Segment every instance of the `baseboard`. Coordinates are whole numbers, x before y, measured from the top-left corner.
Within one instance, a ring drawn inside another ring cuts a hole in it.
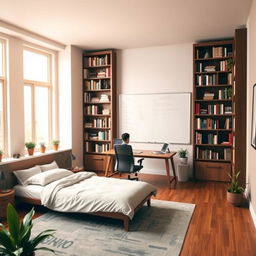
[[[256,214],[254,210],[251,201],[249,205],[249,210],[251,214],[254,224],[254,225],[256,229]]]
[[[140,172],[140,173],[151,174],[162,175],[166,175],[166,170],[152,169],[144,168],[146,169],[142,169]]]

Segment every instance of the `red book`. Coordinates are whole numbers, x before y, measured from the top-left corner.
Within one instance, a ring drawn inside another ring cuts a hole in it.
[[[231,133],[229,133],[228,140],[229,140],[229,144],[232,145],[233,143],[233,134]]]
[[[200,114],[200,104],[198,103],[196,103],[196,109],[195,107],[196,113],[194,114]]]

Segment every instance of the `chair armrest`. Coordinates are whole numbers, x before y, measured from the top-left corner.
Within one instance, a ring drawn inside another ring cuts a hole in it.
[[[141,165],[142,165],[142,161],[145,159],[143,158],[140,159],[136,161]]]

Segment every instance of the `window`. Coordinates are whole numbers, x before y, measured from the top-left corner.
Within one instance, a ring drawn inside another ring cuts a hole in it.
[[[6,130],[6,44],[5,40],[0,39],[0,148],[5,154],[7,153]]]
[[[37,143],[44,142],[49,145],[52,139],[52,112],[51,103],[53,86],[52,83],[52,60],[53,56],[51,54],[41,51],[26,47],[23,51],[24,77],[24,102],[25,124],[25,141],[33,141]]]

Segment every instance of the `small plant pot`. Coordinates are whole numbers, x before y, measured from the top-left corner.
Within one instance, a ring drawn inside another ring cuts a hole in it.
[[[243,200],[243,194],[241,193],[232,193],[227,191],[227,201],[233,205],[236,206],[240,206],[242,204]]]
[[[188,160],[187,156],[186,158],[178,158],[180,159],[180,163],[183,164],[187,164]]]
[[[2,160],[3,155],[1,153],[0,155],[0,163]]]
[[[58,151],[59,145],[58,144],[54,144],[53,147],[54,150],[57,151]]]
[[[40,151],[41,153],[45,153],[46,149],[46,147],[40,147]]]
[[[29,148],[31,149],[27,149],[29,157],[30,155],[31,157],[34,153],[34,148]]]

